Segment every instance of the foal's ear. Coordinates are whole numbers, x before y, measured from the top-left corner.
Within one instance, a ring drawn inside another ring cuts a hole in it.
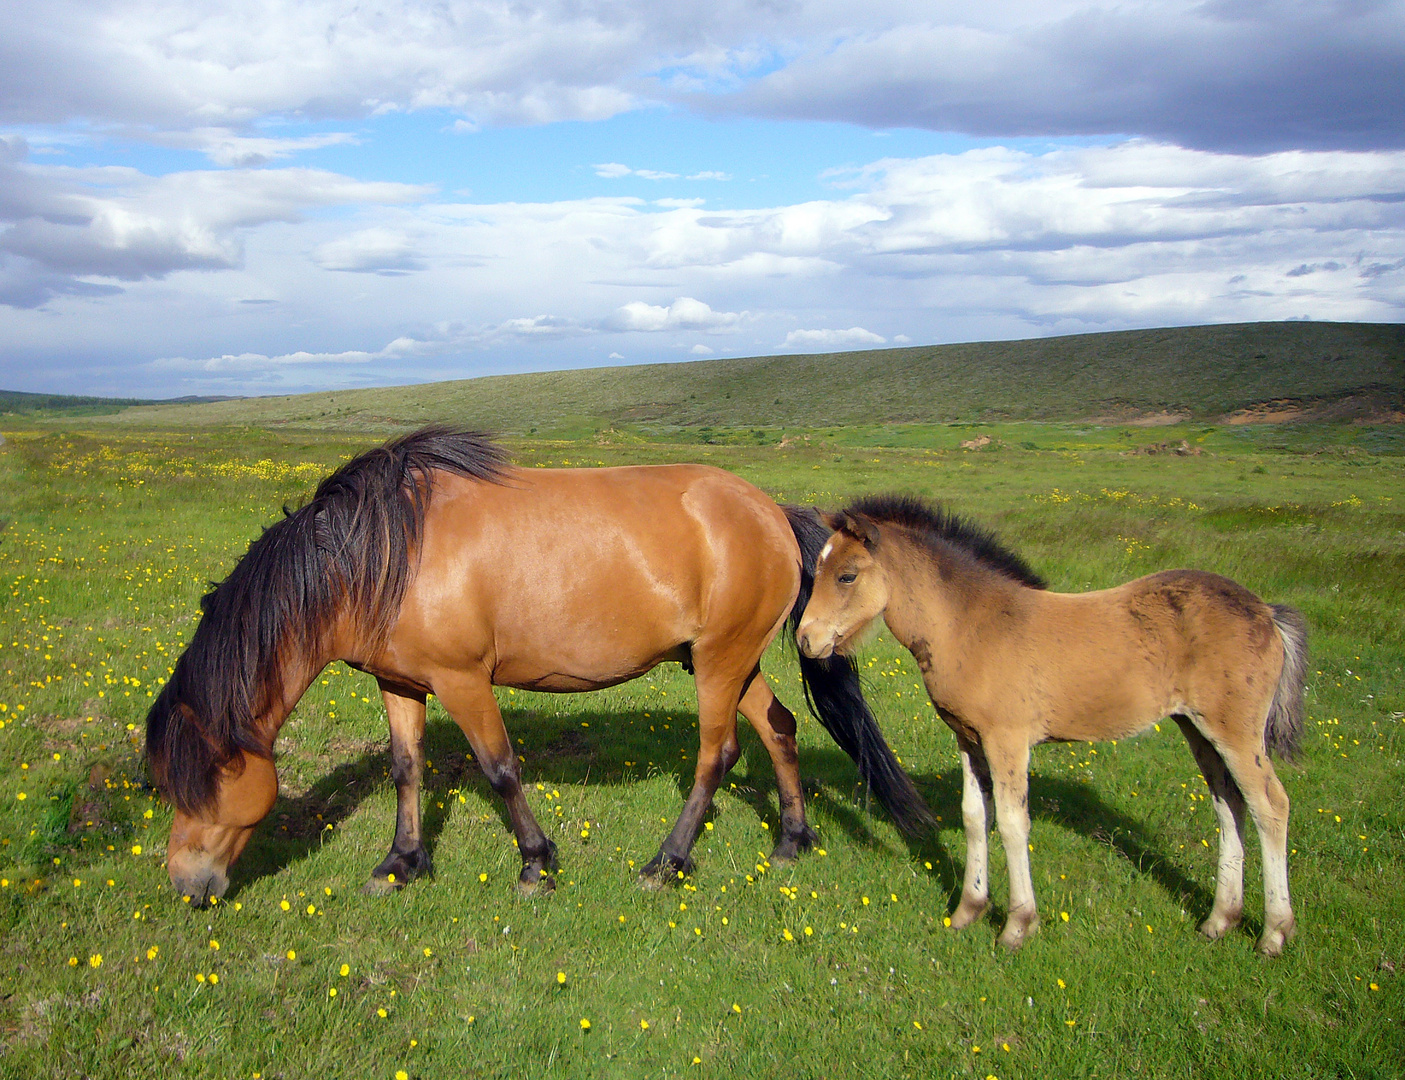
[[[835,532],[842,532],[864,543],[865,547],[872,548],[879,538],[879,531],[875,523],[867,516],[849,511],[844,511],[836,516],[835,524],[831,526]]]

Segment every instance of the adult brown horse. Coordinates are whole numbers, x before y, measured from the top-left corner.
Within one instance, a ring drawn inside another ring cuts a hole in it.
[[[797,765],[794,717],[775,697],[758,668],[762,654],[783,623],[803,606],[815,554],[829,535],[813,511],[780,507],[754,486],[723,470],[693,465],[565,470],[513,469],[502,450],[481,435],[431,427],[356,458],[323,481],[308,504],[263,532],[227,578],[202,600],[203,617],[147,718],[149,774],[176,808],[167,858],[172,883],[198,904],[225,893],[228,870],[276,799],[273,746],[281,725],[311,682],[331,660],[340,659],[377,677],[387,712],[398,805],[395,838],[371,881],[401,885],[430,868],[420,833],[419,796],[427,694],[434,693],[465,734],[490,785],[504,799],[523,861],[521,888],[550,887],[555,850],[528,808],[512,748],[491,688],[498,685],[546,691],[582,691],[619,684],[672,659],[693,668],[697,685],[700,748],[692,790],[675,826],[643,873],[650,879],[674,879],[690,867],[689,853],[720,779],[738,759],[737,712],[751,722],[775,765],[782,821],[772,859],[791,859],[812,844]],[[925,806],[889,750],[863,700],[853,664],[802,660],[802,676],[822,723],[856,762],[875,795],[911,831],[930,820]]]
[[[956,734],[963,770],[962,812],[968,851],[963,890],[950,924],[960,929],[978,918],[988,903],[986,798],[992,794],[1011,881],[1009,914],[1000,941],[1014,950],[1039,924],[1029,867],[1027,789],[1030,748],[1046,740],[1098,741],[1134,735],[1170,715],[1185,735],[1212,794],[1221,832],[1215,905],[1200,930],[1215,939],[1239,924],[1243,904],[1241,831],[1246,803],[1258,830],[1263,856],[1266,919],[1258,947],[1266,956],[1279,954],[1296,929],[1288,892],[1286,838],[1289,800],[1268,759],[1269,750],[1292,756],[1302,729],[1306,639],[1303,617],[1291,607],[1268,605],[1226,577],[1190,570],[1160,572],[1108,590],[1079,594],[1050,593],[1030,568],[984,530],[910,497],[873,497],[826,518],[835,533],[819,554],[812,595],[799,623],[798,642],[802,654],[817,658],[851,651],[863,628],[880,616],[917,661],[935,708]]]

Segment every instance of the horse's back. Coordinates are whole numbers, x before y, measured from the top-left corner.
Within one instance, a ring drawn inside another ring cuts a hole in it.
[[[723,470],[697,464],[589,469],[515,469],[495,484],[437,476],[424,531],[419,567],[395,636],[414,638],[441,655],[440,662],[489,664],[499,682],[555,689],[579,689],[621,681],[673,657],[718,623],[744,635],[782,619],[798,588],[798,548],[781,509],[759,489]],[[454,642],[448,652],[430,643],[435,638]]]

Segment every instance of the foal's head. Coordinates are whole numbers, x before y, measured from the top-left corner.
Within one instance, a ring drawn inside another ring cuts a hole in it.
[[[849,656],[863,639],[865,630],[882,615],[889,602],[890,588],[886,572],[874,556],[879,537],[878,526],[864,515],[847,511],[820,515],[834,532],[818,556],[810,599],[801,617],[797,633],[797,642],[802,654],[820,660],[836,653]]]

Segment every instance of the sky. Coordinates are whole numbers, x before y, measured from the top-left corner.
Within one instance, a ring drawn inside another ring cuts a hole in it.
[[[0,389],[145,397],[277,393],[423,382],[520,371],[1012,338],[1161,326],[1285,319],[1405,322],[1405,0],[1213,0],[1205,2],[1047,0],[804,2],[797,0],[296,0],[9,0],[0,7]]]

